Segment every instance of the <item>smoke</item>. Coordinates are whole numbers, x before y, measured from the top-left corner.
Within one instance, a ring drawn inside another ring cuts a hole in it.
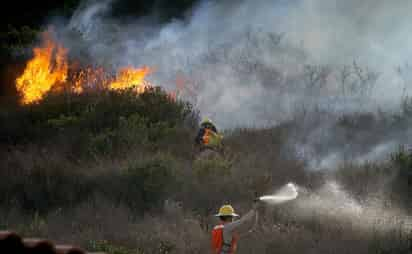
[[[412,8],[412,3],[409,1],[397,0],[388,2],[383,0],[367,0],[361,1],[351,0],[342,2],[337,0],[328,1],[316,0],[311,0],[307,1],[301,1],[295,9],[294,22],[301,29],[291,30],[291,37],[297,39],[304,39],[304,46],[315,58],[327,63],[344,63],[351,59],[356,58],[373,67],[379,68],[383,67],[394,66],[405,60],[405,56],[410,56],[411,52],[407,45],[411,42],[412,37],[408,32],[409,21],[404,18],[408,15],[407,9]]]
[[[75,29],[82,32],[85,37],[85,39],[91,41],[95,40],[102,36],[97,33],[100,32],[99,27],[102,23],[103,19],[101,15],[109,9],[111,1],[109,0],[104,0],[106,1],[94,2],[93,4],[85,5],[87,4],[80,5],[73,15],[68,25],[69,29]]]
[[[318,157],[310,162],[310,168],[334,167],[347,158],[347,151],[358,152],[353,161],[361,161],[372,158],[383,158],[390,149],[403,141],[401,133],[394,137],[383,137],[373,142],[344,147],[340,142],[331,142],[335,139],[342,140],[346,138],[332,129],[336,124],[340,115],[347,113],[374,112],[379,108],[389,112],[399,109],[399,100],[411,91],[406,85],[410,68],[404,68],[401,76],[394,68],[405,65],[412,54],[410,26],[409,12],[412,2],[408,0],[387,1],[383,0],[344,1],[334,0],[284,0],[200,1],[183,19],[173,20],[166,24],[154,23],[149,14],[134,20],[110,16],[113,1],[86,1],[77,9],[67,26],[60,29],[60,38],[69,49],[72,56],[82,61],[116,69],[124,65],[149,66],[156,70],[148,80],[169,90],[176,89],[178,79],[184,88],[180,96],[192,102],[201,113],[213,119],[221,129],[237,127],[258,127],[271,126],[295,119],[302,114],[315,111],[326,115],[317,128],[303,121],[301,133],[306,137],[296,138],[290,142],[297,152],[305,154],[317,153]],[[327,153],[316,148],[318,142],[329,149]]]
[[[158,83],[172,89],[177,73],[183,73],[196,87],[197,105],[202,112],[213,116],[218,124],[224,127],[232,127],[240,125],[261,126],[267,123],[279,123],[292,115],[297,105],[318,104],[324,106],[328,103],[328,99],[339,91],[333,91],[320,95],[316,88],[305,90],[304,73],[304,64],[329,66],[331,68],[357,60],[360,64],[380,71],[392,69],[405,61],[410,54],[407,49],[412,36],[406,33],[409,26],[406,16],[411,5],[410,1],[399,1],[395,3],[384,1],[328,1],[315,0],[275,1],[242,1],[205,1],[199,3],[185,20],[176,20],[164,25],[151,24],[144,17],[128,22],[108,16],[112,1],[89,2],[80,6],[71,19],[67,29],[80,32],[83,44],[81,48],[89,54],[88,59],[98,64],[112,66],[116,68],[123,65],[148,65],[156,68],[157,72],[152,78]],[[337,81],[331,73],[323,85],[333,89]],[[72,45],[73,41],[68,42],[73,54],[78,53],[79,45]],[[334,108],[342,107],[341,102],[335,103]],[[390,94],[385,93],[385,99]]]
[[[339,183],[333,180],[329,180],[317,189],[312,190],[290,183],[284,186],[272,195],[262,196],[258,199],[269,205],[277,205],[291,202],[287,209],[287,213],[295,219],[306,220],[312,221],[315,218],[321,221],[328,222],[335,222],[347,224],[362,231],[371,233],[382,232],[398,232],[407,234],[411,232],[412,228],[412,217],[385,199],[386,184],[380,183],[380,191],[361,196],[356,198],[342,187]]]
[[[404,233],[409,233],[412,228],[412,218],[403,211],[387,203],[383,197],[374,197],[372,195],[363,199],[356,199],[346,191],[336,181],[330,181],[315,191],[309,191],[299,186],[300,195],[298,199],[293,202],[294,208],[290,211],[299,218],[305,219],[309,219],[314,217],[321,218],[326,221],[333,220],[352,225],[356,228],[370,232],[375,231],[387,232],[392,230],[399,229]]]

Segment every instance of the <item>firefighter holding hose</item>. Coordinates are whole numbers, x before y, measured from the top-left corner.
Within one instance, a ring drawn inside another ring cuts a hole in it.
[[[253,221],[254,217],[257,222],[257,209],[260,202],[256,199],[253,206],[253,209],[251,210],[238,220],[235,220],[236,217],[240,217],[235,212],[231,205],[223,205],[215,216],[219,218],[220,222],[218,225],[216,225],[212,231],[211,248],[212,246],[212,254],[232,254],[236,253],[237,247],[237,243],[239,239],[239,235],[238,231],[239,227],[249,222]]]

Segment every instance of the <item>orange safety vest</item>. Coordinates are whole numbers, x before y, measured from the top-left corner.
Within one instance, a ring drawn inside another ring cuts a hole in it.
[[[223,232],[224,226],[223,224],[221,225],[216,225],[212,231],[212,244],[211,242],[212,248],[212,254],[234,254],[236,251],[237,247],[238,235],[236,234],[233,235],[232,240],[230,245],[224,243],[223,238]]]

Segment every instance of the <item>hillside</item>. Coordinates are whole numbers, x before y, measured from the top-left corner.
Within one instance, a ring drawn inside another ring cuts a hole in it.
[[[47,237],[57,241],[70,241],[88,248],[118,253],[207,253],[209,231],[215,221],[212,216],[222,203],[230,202],[242,213],[249,209],[255,192],[262,194],[270,193],[289,181],[299,185],[301,197],[289,204],[276,207],[262,207],[260,220],[253,233],[245,235],[240,253],[249,253],[253,249],[261,253],[269,253],[273,250],[285,253],[296,253],[309,250],[342,253],[352,252],[361,253],[401,253],[408,249],[409,234],[405,230],[405,214],[395,208],[407,203],[409,188],[402,172],[409,169],[409,157],[401,152],[389,160],[377,163],[371,162],[359,166],[347,164],[334,171],[309,171],[304,161],[287,152],[286,144],[299,128],[300,122],[292,122],[267,129],[236,129],[225,132],[225,156],[213,159],[195,160],[196,154],[193,143],[198,119],[190,104],[171,100],[161,89],[151,89],[137,97],[132,91],[80,94],[51,94],[41,103],[23,107],[1,108],[1,128],[1,227],[14,229],[25,234]],[[356,116],[346,116],[354,124],[342,127],[361,132]],[[348,245],[346,241],[354,241],[355,245]],[[353,206],[362,210],[355,213]],[[373,213],[381,217],[373,219]],[[289,244],[298,239],[298,244]],[[386,205],[381,207],[383,199]]]
[[[64,0],[36,2],[3,9],[5,20],[0,27],[0,229],[12,230],[22,237],[48,238],[51,242],[73,244],[92,251],[114,254],[175,254],[210,253],[210,233],[219,220],[214,216],[222,204],[231,204],[242,218],[258,201],[258,217],[240,232],[238,254],[259,253],[405,254],[412,252],[412,86],[412,68],[408,62],[412,56],[409,13],[412,1],[402,0],[397,2],[368,0],[327,1],[321,0],[271,1],[164,0],[148,1],[113,0],[97,1]],[[203,118],[211,118],[223,136],[222,149],[206,156],[194,142]],[[292,193],[284,194],[288,186]]]

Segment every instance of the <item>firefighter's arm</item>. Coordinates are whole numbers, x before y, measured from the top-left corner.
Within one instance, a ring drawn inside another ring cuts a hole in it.
[[[243,225],[253,220],[257,214],[257,210],[256,209],[252,209],[247,213],[240,219],[236,221],[226,224],[225,227],[228,231],[233,231],[237,229]]]

